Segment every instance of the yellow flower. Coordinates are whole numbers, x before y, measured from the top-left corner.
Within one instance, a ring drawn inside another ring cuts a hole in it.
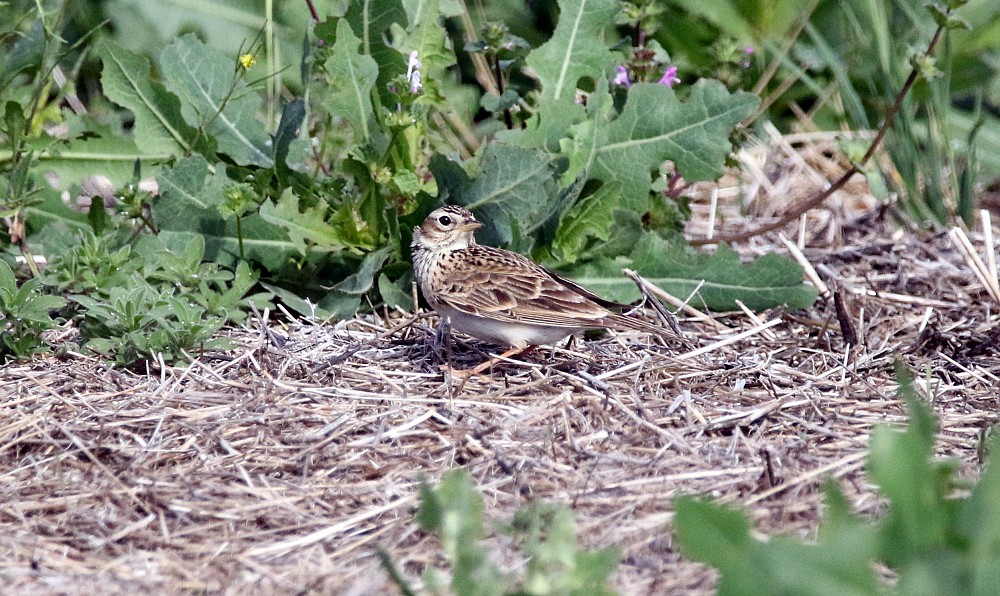
[[[239,57],[239,61],[241,65],[245,70],[248,69],[256,64],[256,57],[252,54],[244,54]]]

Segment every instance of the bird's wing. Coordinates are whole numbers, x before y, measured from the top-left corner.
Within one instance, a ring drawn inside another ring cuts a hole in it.
[[[573,328],[604,327],[603,320],[612,313],[596,301],[601,299],[577,285],[562,279],[517,253],[480,245],[474,245],[465,250],[463,256],[450,262],[448,274],[437,289],[437,298],[451,307],[463,312],[499,321]]]

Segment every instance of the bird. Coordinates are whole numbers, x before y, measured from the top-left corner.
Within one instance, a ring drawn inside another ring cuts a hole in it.
[[[666,335],[664,328],[616,313],[612,309],[629,307],[602,298],[579,285],[552,272],[519,253],[476,243],[474,232],[483,226],[468,209],[453,204],[434,209],[420,226],[414,228],[411,246],[415,277],[425,299],[441,318],[449,320],[451,328],[488,342],[511,348],[499,358],[506,358],[537,346],[557,343],[572,334],[589,329],[636,330]],[[486,368],[476,367],[475,374]]]

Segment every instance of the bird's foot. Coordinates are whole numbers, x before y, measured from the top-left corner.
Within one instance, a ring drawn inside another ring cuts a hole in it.
[[[514,347],[497,356],[490,359],[474,367],[467,369],[452,369],[448,363],[440,366],[441,370],[448,370],[453,378],[460,379],[464,382],[473,377],[477,376],[490,369],[497,364],[513,356],[527,353],[533,350],[537,346],[527,346],[523,347]]]

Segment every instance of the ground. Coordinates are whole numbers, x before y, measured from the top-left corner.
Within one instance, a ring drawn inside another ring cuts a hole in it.
[[[382,593],[391,590],[374,554],[376,546],[384,547],[414,581],[424,566],[442,564],[439,542],[414,523],[419,483],[461,465],[474,476],[485,498],[487,514],[504,521],[532,498],[571,506],[584,547],[619,545],[623,558],[612,584],[623,593],[708,593],[717,582],[713,570],[681,558],[671,535],[672,497],[698,493],[746,508],[760,531],[812,537],[823,509],[819,488],[825,478],[837,479],[858,514],[876,519],[881,501],[863,472],[869,433],[875,425],[905,422],[892,367],[898,357],[917,372],[919,388],[941,420],[937,455],[956,458],[968,478],[978,474],[980,433],[997,421],[999,365],[997,307],[948,236],[905,229],[855,188],[804,221],[800,237],[805,259],[841,300],[839,316],[832,298],[820,298],[810,310],[680,317],[683,339],[663,341],[638,332],[583,339],[503,364],[463,385],[440,368],[444,362],[460,368],[480,361],[491,346],[459,338],[449,347],[435,340],[436,319],[428,313],[384,313],[333,324],[274,314],[231,331],[233,350],[203,354],[190,366],[157,366],[141,372],[118,370],[68,344],[59,354],[0,368],[0,573],[7,590],[23,593]],[[744,203],[722,192],[720,228],[732,229],[765,219],[760,202],[779,213],[780,181],[837,165],[799,146],[792,161],[776,141],[767,145],[769,174],[743,181]],[[775,235],[736,246],[746,256],[787,250]],[[697,189],[691,237],[705,234],[709,192]],[[517,564],[500,540],[488,542],[500,559]],[[973,245],[982,251],[983,235],[969,232]],[[735,219],[736,212],[754,214],[749,223]]]

